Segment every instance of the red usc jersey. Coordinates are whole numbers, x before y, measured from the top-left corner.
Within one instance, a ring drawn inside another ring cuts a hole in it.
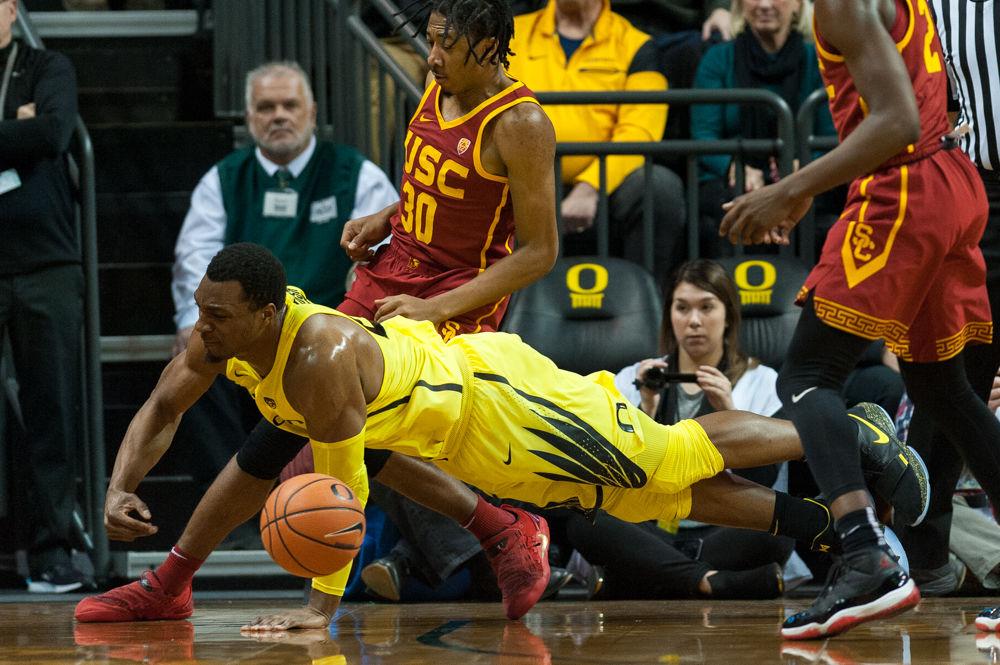
[[[888,161],[885,165],[895,165],[909,162],[936,151],[941,147],[940,138],[950,130],[947,118],[947,84],[940,44],[934,26],[931,11],[926,0],[895,0],[896,18],[890,33],[903,60],[913,86],[919,111],[921,134],[917,144],[908,146],[906,150]],[[841,55],[825,41],[814,24],[815,39],[819,63],[830,101],[831,113],[841,141],[854,130],[867,114],[867,106],[859,94]]]
[[[474,268],[481,270],[512,252],[515,226],[507,179],[487,172],[480,161],[483,130],[496,115],[519,103],[538,103],[534,95],[523,83],[517,82],[490,98],[462,117],[449,121],[444,119],[440,111],[441,87],[432,81],[410,122],[405,141],[405,158],[401,185],[399,210],[391,219],[392,243],[397,251],[408,255],[411,265],[439,269]]]

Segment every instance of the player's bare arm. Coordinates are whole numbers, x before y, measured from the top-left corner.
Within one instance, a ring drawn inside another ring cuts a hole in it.
[[[350,220],[344,225],[340,245],[353,261],[364,261],[371,257],[374,247],[384,240],[389,234],[391,229],[390,220],[398,208],[398,201],[371,215]]]
[[[311,440],[337,442],[353,438],[362,430],[366,417],[367,391],[361,374],[368,374],[372,400],[377,393],[381,383],[381,354],[375,363],[371,348],[376,346],[357,325],[333,316],[313,316],[305,322],[297,335],[285,371],[283,383],[289,404],[304,417]],[[341,597],[312,588],[307,606],[257,617],[244,628],[250,632],[294,629],[326,628],[339,606]],[[353,478],[363,463],[363,446],[356,443],[349,451],[345,449],[336,469],[325,469],[339,478]]]
[[[555,135],[550,121],[538,105],[524,102],[508,109],[487,126],[483,136],[482,162],[487,171],[508,178],[515,223],[517,247],[512,254],[494,263],[470,281],[448,292],[426,300],[404,296],[395,296],[378,301],[377,321],[396,315],[437,323],[484,305],[493,303],[548,274],[558,254],[558,235],[555,217],[555,190],[554,175]]]
[[[290,405],[304,417],[311,440],[333,442],[348,440],[359,433],[365,424],[367,400],[359,367],[366,349],[364,343],[368,334],[357,325],[339,317],[318,315],[308,318],[299,330],[290,353],[283,380],[284,390]]]
[[[870,172],[920,137],[919,113],[909,77],[886,26],[891,24],[893,9],[876,0],[817,0],[814,10],[817,30],[844,58],[858,91],[868,105],[868,115],[838,147],[799,171],[774,184],[739,197],[725,206],[728,211],[720,227],[720,235],[728,236],[731,242],[766,242],[772,229],[779,229],[785,234],[798,222],[808,209],[813,196]]]
[[[172,359],[162,373],[154,390],[133,418],[117,454],[106,497],[104,520],[109,539],[127,541],[156,533],[157,527],[150,522],[151,515],[145,503],[134,493],[138,485],[169,447],[181,416],[209,387],[217,374],[224,371],[225,363],[210,364],[205,358],[205,351],[199,333],[195,331],[186,350]],[[133,518],[132,513],[138,514],[141,519]]]

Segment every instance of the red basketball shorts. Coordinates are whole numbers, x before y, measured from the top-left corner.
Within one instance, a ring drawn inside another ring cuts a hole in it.
[[[404,251],[395,249],[394,242],[380,248],[371,262],[358,266],[355,280],[338,310],[347,314],[372,319],[377,308],[373,301],[387,296],[403,294],[426,299],[452,290],[469,281],[479,274],[479,268],[439,269],[411,258]],[[509,296],[497,302],[477,308],[439,324],[438,331],[445,341],[458,334],[497,331],[508,303]]]
[[[877,171],[852,183],[843,214],[830,231],[819,260],[799,294],[799,303],[813,290],[816,313],[828,325],[868,339],[883,338],[890,349],[903,359],[918,362],[934,362],[956,356],[969,342],[990,343],[992,336],[991,314],[985,286],[985,265],[978,244],[987,220],[987,202],[981,180],[966,156],[957,150],[942,150],[910,164]]]

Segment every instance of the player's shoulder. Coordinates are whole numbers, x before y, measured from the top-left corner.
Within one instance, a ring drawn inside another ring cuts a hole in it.
[[[334,314],[317,313],[306,318],[302,323],[297,332],[291,347],[291,353],[309,353],[324,347],[332,348],[342,344],[351,337],[357,326],[346,317]]]
[[[503,134],[508,134],[520,141],[544,139],[551,135],[554,141],[554,131],[551,121],[539,104],[532,101],[527,101],[510,106],[498,115],[494,122],[495,130]]]

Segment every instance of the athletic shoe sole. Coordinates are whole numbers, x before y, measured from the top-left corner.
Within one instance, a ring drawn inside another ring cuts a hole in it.
[[[923,471],[924,480],[929,481],[929,474],[927,466],[917,451],[911,447],[900,441],[900,443],[903,447],[907,456],[911,456],[916,459],[908,459],[907,462],[912,468],[915,461]],[[922,510],[918,516],[909,526],[914,527],[919,526],[925,519],[930,506],[931,490],[928,481],[926,495]],[[886,424],[893,424],[893,420],[885,409],[879,405],[874,403],[869,403],[880,412],[886,420]],[[886,433],[891,436],[896,437],[894,428]]]
[[[362,569],[361,574],[361,578],[368,590],[378,597],[395,602],[399,602],[401,598],[399,580],[396,580],[390,571],[386,566],[378,564],[370,564]]]
[[[867,604],[844,609],[836,613],[823,623],[813,623],[793,628],[781,628],[781,637],[790,640],[818,639],[840,634],[862,623],[899,614],[917,605],[920,600],[919,590],[911,578],[901,587]]]
[[[975,627],[980,630],[987,632],[992,632],[997,630],[998,626],[1000,626],[1000,618],[977,617],[975,621]]]
[[[925,519],[930,506],[931,494],[931,489],[928,483],[927,494],[922,511],[915,521],[908,526],[914,527],[919,526]],[[924,470],[925,479],[929,479],[928,469],[922,458],[916,450],[908,446],[906,446],[907,451],[913,456]]]
[[[83,587],[83,582],[74,582],[63,584],[55,584],[50,582],[40,581],[34,581],[28,580],[27,585],[27,590],[29,593],[50,594],[59,594],[66,593],[77,590]]]

